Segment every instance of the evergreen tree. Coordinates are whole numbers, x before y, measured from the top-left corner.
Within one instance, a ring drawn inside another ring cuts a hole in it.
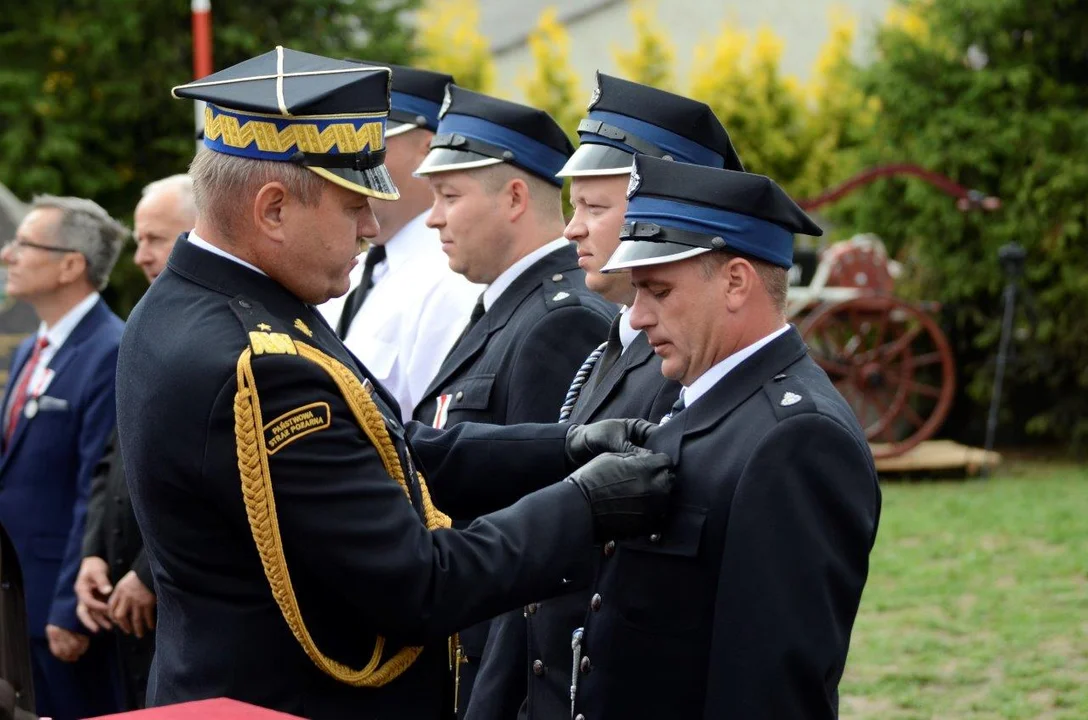
[[[185,170],[195,148],[193,103],[172,99],[169,88],[192,81],[192,48],[189,3],[124,0],[46,0],[14,4],[0,15],[0,180],[25,201],[39,192],[93,198],[118,218],[130,220],[141,187],[150,181]],[[415,7],[419,0],[264,0],[260,3],[216,2],[213,7],[214,67],[223,68],[272,49],[276,45],[332,56],[404,62],[411,60],[411,29],[402,24],[402,13]],[[131,262],[131,245],[116,269],[108,298],[116,309],[125,315],[147,284]]]

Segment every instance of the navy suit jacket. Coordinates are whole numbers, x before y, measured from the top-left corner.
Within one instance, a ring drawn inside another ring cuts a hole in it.
[[[116,422],[114,381],[118,349],[124,324],[100,299],[82,320],[53,357],[49,366],[55,373],[33,418],[21,417],[9,445],[0,452],[0,523],[10,535],[23,571],[30,636],[44,637],[47,623],[75,631],[84,631],[75,614],[76,600],[73,588],[82,557],[81,548],[93,472]],[[33,335],[20,344],[13,356],[9,385],[4,394],[4,408],[37,337]]]

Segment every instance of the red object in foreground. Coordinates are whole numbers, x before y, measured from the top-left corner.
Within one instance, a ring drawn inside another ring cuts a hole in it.
[[[128,720],[301,720],[296,716],[268,709],[225,698],[219,698],[185,703],[97,717],[87,720],[111,720],[115,719]]]

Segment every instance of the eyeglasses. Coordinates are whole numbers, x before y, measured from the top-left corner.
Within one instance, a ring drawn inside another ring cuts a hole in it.
[[[53,245],[37,243],[20,239],[11,240],[5,247],[13,254],[18,254],[27,248],[32,248],[47,251],[65,253],[80,253],[80,251],[70,248]]]

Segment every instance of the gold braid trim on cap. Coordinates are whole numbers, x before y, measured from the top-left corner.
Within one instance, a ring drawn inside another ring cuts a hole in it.
[[[237,390],[234,407],[237,453],[243,498],[252,534],[272,593],[290,629],[306,653],[317,667],[340,682],[357,687],[380,687],[395,679],[408,669],[422,651],[423,647],[404,647],[382,664],[381,659],[386,639],[378,635],[371,659],[363,669],[355,670],[326,656],[318,649],[303,620],[288,570],[278,523],[269,467],[269,457],[264,441],[262,414],[252,366],[253,348],[245,348],[237,362]],[[410,501],[410,491],[394,445],[385,426],[383,417],[368,393],[353,373],[337,360],[304,343],[296,341],[297,354],[321,367],[335,382],[360,426],[374,445],[388,473],[402,487]],[[425,520],[429,530],[451,527],[450,519],[434,507],[422,475],[419,480]]]

